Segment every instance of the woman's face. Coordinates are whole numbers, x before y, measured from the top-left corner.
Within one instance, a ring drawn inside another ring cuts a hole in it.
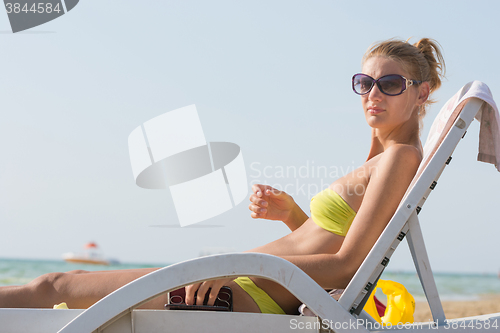
[[[361,96],[362,103],[367,123],[374,128],[378,128],[393,129],[409,121],[413,117],[418,117],[417,113],[419,100],[419,89],[415,86],[408,87],[406,91],[399,95],[395,96],[390,96],[383,94],[375,84],[369,93]],[[376,56],[378,57],[372,57],[366,60],[363,66],[362,73],[366,74],[377,80],[383,76],[391,74],[398,74],[410,79],[414,79],[407,74],[401,67],[398,62],[385,57]]]

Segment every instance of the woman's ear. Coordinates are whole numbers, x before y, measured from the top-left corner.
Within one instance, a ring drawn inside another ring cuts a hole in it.
[[[429,82],[422,82],[419,87],[419,92],[418,101],[417,103],[419,106],[424,104],[428,99],[430,92],[430,87]]]

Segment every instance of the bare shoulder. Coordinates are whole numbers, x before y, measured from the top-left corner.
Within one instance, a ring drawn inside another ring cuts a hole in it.
[[[418,148],[412,145],[400,144],[396,144],[386,149],[382,155],[399,158],[403,157],[411,160],[415,159],[416,161],[420,162],[422,158],[422,155]]]
[[[402,144],[397,144],[388,148],[382,153],[380,158],[377,164],[378,171],[386,170],[392,173],[393,172],[400,171],[404,173],[410,173],[414,174],[418,168],[422,159],[422,155],[420,151],[415,146]]]
[[[381,155],[375,166],[371,170],[369,184],[373,185],[382,186],[387,190],[400,192],[408,186],[415,175],[422,160],[422,155],[419,149],[411,145],[398,144],[387,148]]]

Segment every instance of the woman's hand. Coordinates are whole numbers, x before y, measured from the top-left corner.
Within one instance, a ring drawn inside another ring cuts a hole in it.
[[[250,197],[251,203],[248,208],[252,211],[251,216],[253,218],[260,218],[272,220],[280,220],[285,222],[289,219],[291,212],[296,205],[295,202],[291,196],[284,192],[267,185],[254,184],[252,187],[253,193]]]
[[[204,300],[207,292],[211,288],[208,301],[206,305],[213,306],[217,298],[217,296],[221,288],[231,282],[235,278],[225,278],[221,279],[206,281],[190,285],[185,287],[186,294],[185,301],[187,305],[195,305],[195,292],[197,292],[196,303],[198,305],[203,305]]]

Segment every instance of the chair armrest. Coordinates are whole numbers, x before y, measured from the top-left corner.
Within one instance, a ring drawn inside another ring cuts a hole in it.
[[[178,288],[198,282],[226,277],[251,276],[265,278],[278,283],[289,290],[293,295],[308,306],[310,310],[325,321],[332,322],[356,322],[355,318],[325,292],[317,283],[295,265],[281,258],[266,254],[252,253],[235,253],[210,256],[191,260],[165,267],[135,280],[111,293],[80,314],[58,332],[65,333],[92,332],[99,328],[105,327],[142,304],[160,295]],[[338,332],[369,332],[361,326],[354,329],[349,328],[338,330]]]

